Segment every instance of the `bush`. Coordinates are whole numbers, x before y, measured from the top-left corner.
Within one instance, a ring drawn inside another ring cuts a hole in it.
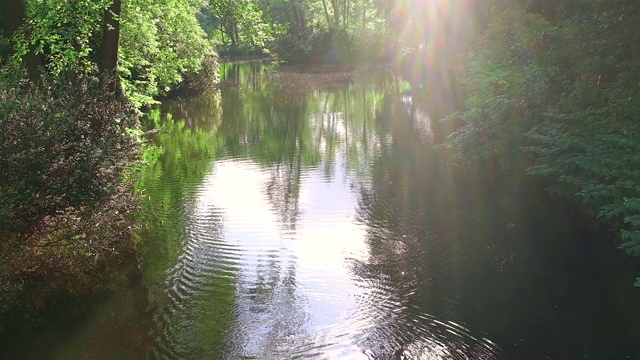
[[[22,80],[16,72],[5,69],[0,76],[0,209],[0,265],[1,283],[6,284],[0,291],[14,288],[16,283],[26,286],[44,286],[50,289],[88,288],[96,284],[92,275],[101,270],[100,265],[107,264],[104,260],[129,248],[130,215],[135,208],[135,201],[130,182],[130,166],[136,161],[138,144],[133,132],[137,125],[135,116],[127,103],[113,98],[105,88],[106,81],[92,76],[67,76],[74,81],[52,83],[44,78],[42,87],[36,88]]]
[[[218,85],[220,76],[219,69],[219,59],[218,54],[211,49],[204,57],[200,70],[188,72],[183,75],[183,80],[179,83],[169,92],[169,96],[188,93],[197,93],[212,90]]]
[[[555,27],[541,17],[519,9],[508,9],[496,12],[476,51],[469,67],[467,109],[453,116],[464,121],[466,125],[451,136],[450,146],[455,149],[460,158],[467,159],[474,157],[508,159],[501,164],[506,167],[522,164],[529,174],[541,176],[551,184],[548,189],[553,193],[581,200],[583,209],[611,227],[620,231],[622,248],[631,255],[640,256],[640,123],[636,120],[640,109],[640,59],[636,47],[640,39],[640,24],[636,17],[640,12],[639,3],[624,0],[608,1],[598,0],[575,3],[571,12],[559,17]],[[533,165],[528,160],[525,155],[533,159]]]
[[[617,1],[612,3],[597,1],[584,6],[583,13],[563,24],[561,36],[567,40],[563,54],[556,62],[563,71],[557,82],[564,79],[562,96],[558,97],[555,110],[547,113],[544,120],[529,132],[529,137],[536,142],[526,150],[536,155],[536,163],[528,171],[532,174],[543,176],[553,181],[549,189],[557,194],[573,196],[581,200],[585,208],[613,228],[620,230],[621,248],[631,255],[640,256],[640,123],[636,120],[640,109],[640,63],[635,49],[640,38],[640,25],[631,14],[638,14],[640,7],[634,2]]]
[[[509,9],[498,15],[480,40],[468,69],[468,77],[463,81],[468,95],[466,102],[466,110],[452,115],[449,120],[461,119],[466,125],[455,132],[451,138],[451,145],[462,160],[499,158],[508,168],[513,165],[512,161],[518,161],[518,148],[523,143],[524,135],[540,119],[539,115],[553,105],[555,93],[550,85],[551,70],[547,61],[552,54],[546,40],[554,35],[555,30],[551,24],[538,15],[529,14],[520,9]]]

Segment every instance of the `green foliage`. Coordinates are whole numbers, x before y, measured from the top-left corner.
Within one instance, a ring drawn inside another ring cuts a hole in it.
[[[68,82],[46,83],[44,92],[29,90],[25,82],[21,82],[9,71],[4,71],[5,76],[1,80],[3,89],[0,93],[0,129],[0,228],[11,231],[27,231],[46,216],[53,216],[66,209],[96,204],[110,196],[122,181],[123,167],[129,164],[135,151],[135,140],[127,133],[127,129],[137,126],[127,104],[110,99],[97,77],[82,77],[72,84]]]
[[[631,255],[640,256],[640,124],[635,120],[640,110],[640,59],[636,50],[640,35],[640,25],[634,16],[640,12],[639,4],[621,0],[612,2],[596,1],[558,2],[554,27],[540,16],[509,7],[494,10],[492,21],[472,59],[466,84],[468,92],[467,110],[454,116],[466,125],[451,136],[451,144],[462,158],[476,157],[510,159],[502,164],[508,167],[527,159],[529,174],[542,176],[550,181],[549,191],[555,194],[577,197],[583,201],[584,208],[614,228],[621,229],[622,248]]]
[[[14,58],[18,61],[27,53],[33,51],[44,58],[44,64],[50,73],[58,75],[71,70],[87,72],[94,70],[95,54],[95,48],[102,34],[102,24],[104,11],[110,4],[111,0],[102,0],[98,1],[84,0],[63,1],[57,0],[48,1],[40,0],[26,1],[27,9],[27,15],[30,20],[15,36],[16,44],[14,51]]]
[[[382,44],[390,44],[396,42],[395,33],[388,31],[393,24],[386,22],[380,15],[383,4],[372,0],[355,1],[315,0],[296,0],[292,1],[278,0],[210,0],[207,8],[202,11],[199,17],[202,26],[210,36],[218,41],[217,49],[224,55],[269,54],[283,59],[296,61],[305,60],[350,63],[366,60],[376,60],[383,51]],[[379,40],[386,35],[387,41]]]
[[[181,93],[199,93],[213,90],[218,85],[220,77],[220,64],[218,54],[211,48],[204,56],[201,69],[197,71],[188,71],[182,75],[182,81],[171,88],[170,94]]]
[[[113,256],[129,249],[128,233],[131,229],[131,218],[137,203],[131,188],[132,173],[128,169],[137,157],[138,142],[129,129],[136,128],[137,123],[128,104],[113,99],[105,89],[105,82],[96,77],[75,75],[73,83],[60,81],[60,77],[52,76],[56,82],[45,79],[41,88],[35,89],[22,79],[20,73],[5,68],[0,74],[0,129],[0,195],[0,282],[7,285],[0,287],[0,296],[17,291],[32,291],[36,302],[45,301],[48,296],[62,292],[83,293],[95,289],[99,281],[107,275],[105,266]]]
[[[36,300],[43,301],[54,292],[90,292],[108,273],[108,266],[120,259],[123,252],[131,251],[130,231],[132,217],[138,203],[132,182],[137,174],[140,130],[133,108],[154,102],[153,97],[165,94],[179,82],[183,91],[209,89],[218,79],[218,58],[196,18],[202,2],[189,0],[162,1],[140,0],[124,0],[121,18],[119,75],[127,100],[115,99],[107,84],[113,84],[112,79],[97,75],[104,51],[105,12],[112,0],[91,1],[83,0],[27,0],[25,22],[13,35],[12,41],[0,35],[0,62],[14,62],[2,68],[0,74],[0,234],[0,297],[31,291],[40,295]],[[37,60],[28,66],[32,80],[41,74],[41,83],[33,87],[19,69],[27,56]],[[1,22],[5,15],[0,8]]]
[[[640,80],[638,73],[640,62],[633,50],[640,38],[640,25],[629,15],[640,11],[637,5],[618,1],[612,5],[594,1],[578,19],[565,23],[563,36],[573,40],[560,63],[567,71],[564,76],[573,76],[573,82],[565,81],[564,91],[554,115],[533,129],[530,134],[537,145],[528,149],[538,156],[536,164],[530,168],[531,173],[547,176],[555,180],[550,190],[563,194],[577,195],[599,217],[608,221],[616,228],[621,228],[622,249],[633,256],[640,256],[640,124],[634,119],[640,111],[640,90],[636,85]]]
[[[622,248],[632,255],[640,256],[640,160],[640,141],[637,136],[631,136],[602,125],[606,120],[594,114],[588,119],[565,120],[559,123],[547,123],[539,125],[529,135],[537,141],[537,145],[526,149],[537,155],[536,164],[527,169],[530,174],[545,176],[555,181],[549,188],[551,192],[563,195],[577,195],[595,215],[613,224],[622,224],[621,236],[623,241]],[[640,130],[637,126],[635,133]],[[589,126],[591,121],[595,122]]]
[[[274,40],[273,36],[278,28],[264,21],[262,11],[255,0],[211,0],[205,16],[201,17],[201,22],[209,34],[219,41],[218,49],[222,55],[255,54],[261,54],[268,53]]]
[[[466,110],[451,117],[464,120],[465,126],[452,135],[452,143],[460,158],[468,160],[478,157],[486,158],[505,155],[516,152],[517,147],[522,143],[523,135],[537,119],[538,112],[545,109],[553,94],[550,84],[550,74],[544,63],[545,57],[550,55],[544,38],[553,37],[555,29],[545,19],[516,8],[505,11],[495,18],[481,39],[469,69],[469,75],[464,84],[469,95],[466,105]]]
[[[208,40],[196,17],[202,5],[199,1],[185,0],[162,1],[150,0],[123,0],[122,5],[118,70],[125,95],[137,107],[154,102],[154,97],[166,94],[170,88],[183,81],[183,75],[190,73],[191,81],[196,80],[193,74],[197,73],[206,65],[206,79],[201,80],[213,83],[217,81],[216,75],[217,57],[213,50],[213,44]],[[28,0],[26,4],[28,21],[14,35],[13,59],[19,63],[27,53],[34,53],[41,58],[49,76],[65,76],[71,73],[88,74],[97,72],[103,49],[104,15],[112,0],[93,1],[83,0],[61,1]],[[0,38],[0,48],[3,42]]]
[[[198,23],[196,16],[199,10],[199,2],[184,0],[165,1],[143,0],[132,0],[123,2],[122,18],[120,62],[118,67],[125,93],[132,102],[138,106],[154,102],[153,97],[166,94],[172,86],[183,80],[183,74],[187,72],[196,72],[202,69],[203,62],[211,59],[212,44],[206,40],[206,35]]]

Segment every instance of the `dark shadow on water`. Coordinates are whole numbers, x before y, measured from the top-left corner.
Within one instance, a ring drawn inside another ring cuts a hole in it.
[[[367,240],[370,250],[368,262],[354,262],[352,271],[361,282],[383,284],[381,292],[363,302],[363,307],[386,305],[388,315],[363,341],[363,349],[368,349],[372,343],[383,344],[370,358],[412,358],[416,351],[455,358],[554,359],[630,359],[640,354],[638,310],[639,290],[632,287],[634,268],[612,244],[614,240],[580,217],[570,215],[560,201],[549,196],[540,184],[520,174],[494,174],[474,172],[451,166],[430,150],[430,140],[420,136],[400,104],[390,103],[378,121],[390,123],[391,138],[373,166],[373,181],[361,190],[359,205],[360,220],[368,227]]]
[[[3,330],[0,334],[0,359],[112,359],[116,358],[137,359],[148,359],[148,351],[154,340],[148,335],[149,318],[147,310],[147,290],[142,281],[142,276],[133,255],[117,277],[115,285],[111,290],[98,292],[88,297],[58,298],[47,304],[45,309],[35,310],[17,307],[2,320]]]

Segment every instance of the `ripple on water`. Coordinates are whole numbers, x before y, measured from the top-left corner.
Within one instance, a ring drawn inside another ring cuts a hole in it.
[[[431,293],[439,289],[431,285],[433,281],[448,280],[448,274],[455,270],[446,247],[437,235],[419,224],[408,223],[392,224],[387,219],[394,219],[387,214],[395,212],[393,203],[384,202],[374,209],[362,203],[356,220],[366,226],[369,255],[363,259],[350,259],[352,278],[364,291],[358,298],[358,311],[353,315],[356,320],[349,323],[355,325],[350,329],[358,334],[356,341],[368,359],[496,359],[500,348],[484,337],[475,336],[472,331],[462,325],[447,319],[449,315],[437,303],[446,300],[442,294],[437,295],[435,303],[429,300],[435,299]],[[437,311],[439,315],[429,313],[429,303]]]
[[[433,237],[417,238],[415,233],[401,234],[383,216],[373,217],[364,210],[357,215],[354,208],[355,197],[345,178],[340,158],[329,165],[336,167],[331,181],[313,173],[320,169],[312,169],[300,176],[298,208],[290,209],[288,203],[275,201],[273,195],[265,195],[264,190],[279,191],[272,183],[280,170],[276,168],[262,168],[247,160],[217,162],[200,187],[187,221],[186,238],[178,264],[168,274],[166,303],[155,313],[156,330],[160,345],[156,350],[156,357],[163,358],[289,359],[294,358],[327,359],[491,359],[498,349],[486,339],[475,337],[464,327],[426,313],[424,308],[415,304],[422,295],[417,277],[421,269],[417,264],[430,261],[424,247],[415,246],[422,241],[431,241]],[[224,310],[232,320],[224,342],[224,349],[212,352],[202,346],[197,329],[204,318],[220,316],[212,307],[224,291],[232,291],[232,307]],[[434,265],[442,271],[447,271],[448,263]],[[295,227],[287,225],[291,215],[295,220]],[[380,219],[368,224],[364,218]],[[373,248],[386,256],[376,256]],[[394,209],[381,210],[392,214]]]
[[[204,210],[196,208],[191,214],[187,225],[185,242],[177,265],[168,272],[166,283],[166,299],[155,312],[155,334],[158,339],[158,346],[154,351],[154,357],[172,359],[189,359],[210,356],[203,348],[201,336],[196,327],[201,324],[199,317],[204,316],[214,317],[210,320],[215,322],[215,314],[208,310],[211,294],[223,294],[233,290],[233,280],[240,257],[240,250],[224,241],[222,215],[217,209],[211,207]]]

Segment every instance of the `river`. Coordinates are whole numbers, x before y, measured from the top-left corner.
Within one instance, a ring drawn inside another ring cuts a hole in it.
[[[28,349],[20,349],[21,358],[80,359],[593,359],[638,359],[640,355],[640,290],[631,286],[636,275],[632,264],[607,235],[548,195],[532,179],[465,168],[436,143],[442,125],[434,120],[452,110],[450,96],[430,89],[411,90],[408,83],[381,69],[351,72],[323,67],[281,67],[275,63],[223,64],[220,91],[168,102],[148,115],[145,127],[160,129],[145,156],[148,162],[138,186],[144,198],[139,262],[118,288],[70,322],[61,322],[59,316],[27,337]]]

